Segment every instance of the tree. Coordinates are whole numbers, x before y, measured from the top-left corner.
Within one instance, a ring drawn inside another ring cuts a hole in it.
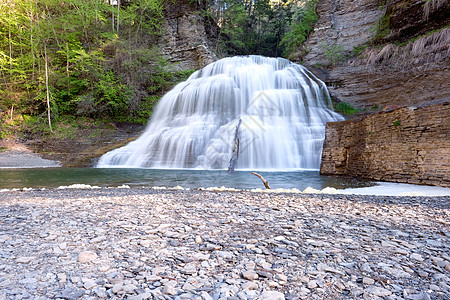
[[[306,40],[309,35],[314,29],[314,25],[318,18],[318,16],[315,11],[316,5],[318,0],[308,0],[296,10],[294,20],[290,30],[286,34],[281,41],[281,45],[282,45],[286,48],[285,55],[288,56],[297,50]]]
[[[111,5],[105,0],[7,0],[0,3],[0,115],[3,109],[14,107],[16,112],[40,116],[46,114],[50,129],[52,119],[67,114],[81,114],[99,117],[115,117],[122,118],[132,110],[138,110],[147,93],[143,90],[151,84],[148,76],[140,80],[128,80],[131,76],[126,72],[134,72],[133,76],[152,72],[142,72],[143,69],[156,68],[154,64],[149,64],[150,59],[156,64],[160,63],[158,51],[151,50],[152,58],[140,59],[135,58],[141,49],[147,50],[160,32],[162,17],[162,0],[148,0],[118,1],[116,5]],[[90,110],[85,109],[87,103],[93,104]],[[134,60],[132,68],[126,67]]]
[[[301,21],[301,15],[306,11],[305,7],[309,5],[308,3],[315,0],[300,1],[290,0],[241,0],[237,1],[227,0],[203,0],[201,4],[205,6],[205,15],[215,20],[219,27],[218,48],[218,52],[235,55],[258,54],[268,56],[281,56],[284,52],[285,46],[294,47],[287,41],[294,36],[297,41],[296,33],[291,33],[290,37],[285,39],[286,35],[295,29],[296,22]]]

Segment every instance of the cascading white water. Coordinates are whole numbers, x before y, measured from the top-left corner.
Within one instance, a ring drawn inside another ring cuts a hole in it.
[[[343,117],[331,110],[331,102],[325,84],[302,66],[281,58],[269,58],[258,56],[224,58],[190,75],[188,80],[177,85],[160,100],[145,131],[139,138],[123,147],[107,153],[100,158],[97,167],[185,168],[226,169],[233,151],[235,133],[238,122],[242,120],[238,133],[240,147],[236,169],[319,169],[326,122],[343,120]]]

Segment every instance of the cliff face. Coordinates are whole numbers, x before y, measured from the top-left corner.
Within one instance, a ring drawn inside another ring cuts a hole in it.
[[[450,99],[450,90],[447,85],[450,80],[450,28],[450,1],[420,0],[411,1],[401,0],[388,1],[386,5],[381,5],[381,1],[321,0],[316,8],[320,18],[314,32],[308,40],[306,46],[310,51],[304,58],[304,64],[313,69],[318,76],[328,84],[331,96],[337,101],[343,101],[358,107],[368,109],[375,107],[381,109],[387,105],[410,105],[417,106]],[[323,43],[331,45],[343,56],[354,56],[334,66],[330,66],[330,58],[324,55]],[[354,57],[355,50],[366,49]],[[420,36],[436,29],[435,34]],[[417,39],[408,43],[413,38]]]
[[[307,55],[303,57],[304,62],[310,66],[317,65],[326,65],[328,60],[323,51],[324,46],[342,46],[343,50],[347,51],[351,51],[356,47],[366,43],[373,38],[376,32],[376,26],[383,15],[384,11],[381,7],[383,0],[319,0],[316,9],[319,19],[314,27],[314,31],[308,39],[306,45],[308,51]]]
[[[450,19],[450,1],[446,0],[430,0],[426,1],[422,0],[412,0],[407,1],[403,0],[392,0],[387,2],[384,22],[383,26],[390,29],[389,33],[380,40],[386,42],[404,42],[412,38],[449,25]]]
[[[168,57],[170,61],[176,64],[176,68],[181,70],[194,69],[198,69],[203,67],[217,59],[214,53],[209,50],[212,39],[214,39],[213,33],[208,30],[212,24],[206,24],[204,19],[198,12],[200,7],[188,0],[178,0],[176,1],[166,1],[164,9],[164,20],[163,33],[158,43],[163,46],[163,53]]]
[[[304,64],[308,66],[328,85],[330,93],[334,100],[349,103],[359,108],[380,110],[391,107],[403,107],[392,111],[380,112],[356,119],[327,124],[321,167],[321,174],[355,176],[378,180],[400,182],[449,186],[450,169],[449,165],[450,145],[449,123],[450,119],[450,0],[387,0],[383,6],[380,1],[320,0],[317,8],[320,18],[306,46],[310,51],[304,58]],[[331,54],[324,51],[323,43],[334,48]],[[340,56],[343,61],[333,61],[330,55]]]

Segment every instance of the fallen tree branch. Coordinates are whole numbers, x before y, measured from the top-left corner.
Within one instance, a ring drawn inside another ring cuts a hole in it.
[[[262,183],[263,182],[266,189],[270,189],[270,187],[268,181],[263,177],[259,174],[255,172],[252,172],[250,173],[256,176],[261,179]]]

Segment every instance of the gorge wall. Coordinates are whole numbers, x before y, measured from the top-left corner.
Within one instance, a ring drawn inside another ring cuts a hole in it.
[[[321,166],[321,175],[338,175],[362,177],[376,180],[418,184],[437,185],[450,187],[450,102],[416,108],[405,107],[387,112],[380,112],[361,118],[339,122],[327,123]]]
[[[403,0],[371,1],[367,0],[319,0],[317,7],[319,18],[314,31],[306,43],[307,52],[302,62],[327,84],[331,95],[335,102],[344,102],[373,114],[346,121],[327,124],[320,174],[353,176],[385,181],[446,186],[450,185],[450,1],[420,0],[407,1]],[[383,109],[388,111],[374,113]]]
[[[307,54],[303,56],[303,63],[328,85],[330,93],[335,102],[344,102],[370,113],[382,110],[389,110],[341,122],[327,124],[320,174],[354,176],[377,180],[433,185],[450,186],[450,28],[450,1],[444,0],[394,0],[380,1],[358,0],[319,0],[317,7],[319,18],[314,31],[306,42]],[[402,107],[393,111],[388,109]]]
[[[337,102],[341,101],[349,103],[358,108],[367,109],[376,108],[381,109],[387,105],[421,105],[425,103],[433,103],[450,99],[450,90],[448,84],[450,80],[450,1],[420,0],[409,1],[403,0],[374,1],[366,0],[319,0],[316,11],[320,15],[314,31],[306,42],[307,53],[303,58],[303,64],[312,69],[329,87],[330,94]],[[330,55],[341,57],[333,66],[330,62]],[[331,54],[326,55],[324,48],[332,49]]]

